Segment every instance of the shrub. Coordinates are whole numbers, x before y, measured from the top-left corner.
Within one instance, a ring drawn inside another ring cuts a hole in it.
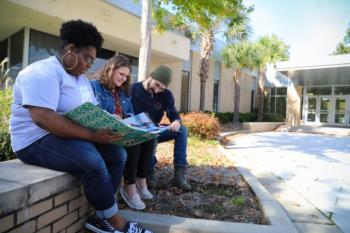
[[[10,142],[9,123],[10,111],[10,107],[12,100],[12,91],[9,89],[2,89],[4,90],[0,90],[0,109],[1,107],[0,118],[1,123],[0,126],[0,161],[10,160],[15,158],[14,154],[12,150]]]
[[[217,117],[220,123],[223,123],[221,124],[232,122],[233,118],[233,113],[231,112],[216,112],[218,113],[214,113],[215,117]]]
[[[242,122],[256,122],[258,117],[258,115],[257,114],[253,112],[254,113],[250,112],[246,112],[248,113],[240,113],[239,117],[239,121]]]
[[[218,120],[213,116],[209,114],[201,112],[191,112],[187,114],[181,114],[181,117],[184,125],[188,128],[190,137],[191,136],[197,136],[203,139],[214,139],[218,136],[220,127]]]
[[[269,114],[264,114],[263,119],[264,122],[284,122],[285,120],[285,119],[282,115],[273,113],[267,113]]]

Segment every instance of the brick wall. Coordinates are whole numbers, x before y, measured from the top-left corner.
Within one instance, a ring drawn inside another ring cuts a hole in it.
[[[49,233],[63,232],[68,233],[83,232],[83,227],[86,221],[88,215],[92,210],[85,197],[83,189],[80,183],[71,175],[38,167],[26,165],[17,160],[0,162],[0,233],[30,233],[34,232]]]

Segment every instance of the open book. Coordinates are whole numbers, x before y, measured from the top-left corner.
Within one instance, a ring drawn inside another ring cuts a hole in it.
[[[145,113],[141,113],[137,115],[124,119],[119,119],[107,112],[89,102],[83,104],[64,114],[64,116],[76,123],[81,125],[92,130],[105,129],[110,129],[114,133],[119,133],[122,137],[118,140],[113,143],[123,146],[130,146],[138,144],[147,141],[156,137],[160,133],[164,131],[168,130],[168,127],[157,127]]]

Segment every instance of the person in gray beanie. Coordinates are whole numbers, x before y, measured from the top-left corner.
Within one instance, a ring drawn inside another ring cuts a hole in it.
[[[162,65],[157,67],[154,71],[152,71],[147,79],[141,82],[134,83],[131,88],[133,106],[134,106],[135,113],[147,112],[154,123],[159,124],[165,112],[171,123],[169,126],[170,130],[161,133],[157,139],[158,143],[160,143],[174,139],[174,174],[173,183],[178,187],[184,190],[191,190],[191,187],[187,180],[186,174],[187,160],[187,145],[188,131],[186,127],[182,125],[181,119],[175,107],[173,94],[167,88],[171,81],[172,75],[171,69],[166,66]],[[151,161],[148,178],[148,182],[151,187],[155,185],[153,181],[153,169],[157,161],[154,153]]]

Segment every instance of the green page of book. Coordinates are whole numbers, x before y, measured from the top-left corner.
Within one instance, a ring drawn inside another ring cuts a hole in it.
[[[131,128],[117,119],[112,115],[104,111],[100,108],[96,106],[89,102],[83,104],[64,114],[64,116],[76,123],[90,129],[91,130],[95,131],[99,129],[111,129],[113,133],[119,133],[123,137],[113,143],[123,146],[130,146],[138,144],[149,140],[157,137],[157,135],[143,131]]]

